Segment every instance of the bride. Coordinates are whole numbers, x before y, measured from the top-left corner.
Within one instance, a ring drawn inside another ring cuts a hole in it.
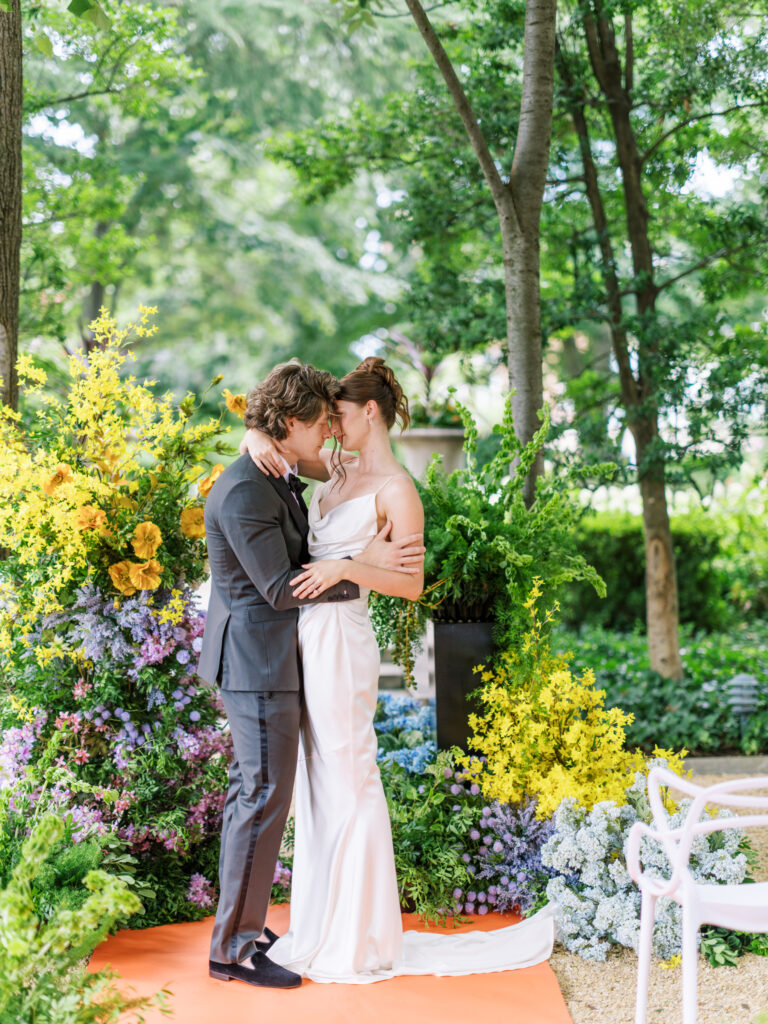
[[[299,474],[322,481],[313,494],[308,514],[310,563],[293,582],[297,597],[313,597],[344,578],[357,583],[362,591],[356,601],[303,606],[298,617],[304,696],[295,802],[295,839],[289,931],[268,949],[271,960],[317,982],[367,983],[403,974],[467,974],[503,970],[532,965],[548,958],[553,942],[553,923],[546,910],[517,925],[489,932],[440,935],[402,931],[389,814],[376,760],[377,742],[373,724],[378,694],[379,650],[368,616],[367,600],[370,589],[415,600],[423,588],[423,572],[396,574],[347,559],[362,551],[386,522],[391,522],[391,540],[423,532],[424,514],[415,484],[393,455],[388,433],[398,418],[405,429],[409,421],[407,400],[391,369],[380,358],[369,358],[342,379],[333,431],[343,453],[321,450],[318,463],[300,464]],[[261,470],[281,476],[285,469],[276,443],[265,434],[249,429],[243,442]]]

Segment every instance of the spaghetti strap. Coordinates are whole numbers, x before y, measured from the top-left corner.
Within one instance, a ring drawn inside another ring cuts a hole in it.
[[[381,484],[372,494],[375,496],[393,479],[400,477],[405,477],[408,475],[405,473],[398,473],[391,476],[385,479]]]

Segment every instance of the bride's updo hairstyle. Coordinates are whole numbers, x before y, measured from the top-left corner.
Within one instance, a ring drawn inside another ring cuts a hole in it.
[[[379,357],[368,357],[340,380],[340,390],[336,400],[349,401],[361,406],[372,400],[377,402],[387,428],[391,428],[396,420],[400,421],[401,429],[405,430],[411,422],[407,399],[391,368]]]

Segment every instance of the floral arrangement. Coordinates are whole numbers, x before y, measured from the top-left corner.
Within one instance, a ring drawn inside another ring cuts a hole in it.
[[[555,906],[558,937],[566,948],[588,959],[602,961],[611,945],[617,944],[637,949],[640,923],[641,894],[627,872],[624,850],[629,831],[636,821],[650,819],[646,793],[647,774],[638,771],[625,793],[621,805],[613,801],[598,802],[589,810],[570,798],[563,800],[554,815],[554,831],[542,849],[542,863],[556,874],[547,884],[546,895]],[[694,880],[713,884],[738,884],[744,881],[748,866],[743,833],[735,828],[695,837],[689,866]],[[658,901],[653,943],[654,953],[666,960],[681,953],[682,910],[671,898]],[[670,877],[670,867],[663,848],[644,837],[640,854],[645,865],[662,877]],[[683,800],[670,816],[670,827],[674,829],[682,825],[691,800]]]
[[[538,817],[550,817],[565,798],[574,798],[579,805],[590,808],[599,801],[624,801],[626,775],[643,767],[645,755],[627,750],[625,727],[632,719],[619,708],[604,708],[605,692],[596,688],[594,674],[588,669],[579,678],[569,670],[567,657],[552,655],[545,627],[553,621],[555,608],[539,618],[537,604],[541,596],[541,580],[536,578],[524,605],[532,622],[519,647],[502,653],[493,671],[480,666],[482,714],[470,714],[471,747],[484,758],[480,759],[464,755],[460,762],[478,783],[487,798],[514,805],[528,797],[536,797]],[[655,754],[679,769],[685,753],[657,750]]]
[[[527,445],[522,445],[515,433],[511,403],[508,399],[502,423],[493,429],[501,441],[493,457],[480,467],[476,455],[479,429],[468,410],[457,403],[465,430],[466,467],[446,475],[437,456],[430,465],[419,489],[425,512],[425,589],[417,603],[378,594],[371,597],[371,618],[381,646],[392,646],[394,659],[404,668],[407,683],[412,683],[413,660],[428,617],[437,622],[488,621],[495,623],[494,638],[501,649],[517,643],[525,622],[524,600],[536,575],[543,578],[548,595],[566,582],[581,581],[591,584],[599,595],[605,595],[605,583],[575,548],[574,525],[581,514],[567,478],[541,478],[534,501],[529,508],[524,499],[525,478],[547,439],[549,415],[545,408],[541,428]],[[610,473],[610,467],[596,467],[594,471],[601,478]],[[510,464],[516,464],[516,471],[510,475]]]
[[[29,804],[28,783],[53,736],[57,737],[56,765],[70,769],[87,790],[61,784],[60,806],[78,824],[67,836],[74,846],[107,835],[138,861],[137,876],[146,900],[142,924],[189,919],[208,913],[215,900],[214,884],[230,742],[216,693],[200,685],[195,673],[205,621],[193,593],[205,576],[204,500],[225,467],[211,458],[231,450],[222,438],[222,417],[197,422],[198,398],[189,394],[177,404],[171,395],[154,395],[151,380],[140,383],[125,373],[129,341],[154,334],[151,309],[141,308],[138,322],[120,330],[105,310],[91,326],[98,344],[88,358],[70,358],[68,391],[63,395],[45,392],[45,374],[23,357],[18,370],[25,387],[22,414],[0,409],[0,437],[7,453],[0,469],[0,544],[9,554],[0,564],[0,649],[4,663],[0,703],[0,792],[11,806]],[[241,416],[243,395],[223,394],[229,411]],[[104,803],[102,793],[117,790],[116,800]]]

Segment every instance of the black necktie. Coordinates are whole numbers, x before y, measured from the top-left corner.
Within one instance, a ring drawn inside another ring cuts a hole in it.
[[[287,480],[289,488],[295,497],[299,506],[306,517],[309,513],[306,505],[302,496],[302,492],[309,486],[296,475],[290,472]]]

